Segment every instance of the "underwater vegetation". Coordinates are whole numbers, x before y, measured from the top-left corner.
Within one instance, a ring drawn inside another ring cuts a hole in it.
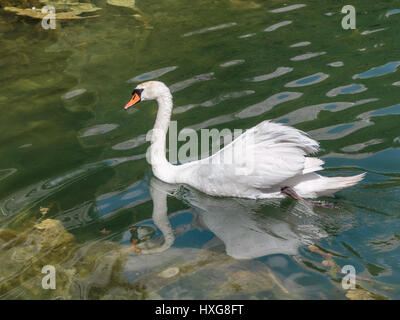
[[[73,235],[65,230],[60,221],[51,219],[46,219],[19,232],[8,229],[0,230],[0,287],[0,299],[17,299],[21,297],[32,299],[142,299],[146,297],[145,291],[141,286],[127,282],[119,273],[126,258],[126,253],[121,246],[110,241],[95,242],[82,246],[78,245]],[[51,265],[55,267],[56,273],[56,290],[42,290],[42,268],[46,265]]]
[[[22,228],[0,228],[0,299],[149,299],[176,298],[184,294],[187,299],[195,299],[204,295],[213,299],[249,297],[256,299],[267,292],[270,299],[303,299],[302,291],[298,291],[297,285],[262,263],[249,260],[238,260],[226,254],[223,247],[205,248],[184,248],[186,258],[182,259],[175,248],[162,252],[155,251],[149,255],[150,251],[158,246],[160,242],[152,226],[130,226],[130,246],[113,241],[109,236],[111,231],[106,228],[99,230],[100,237],[83,243],[65,229],[61,221],[45,217],[50,213],[51,207],[40,207],[38,213],[39,219],[32,218],[24,222]],[[339,288],[343,274],[335,259],[337,255],[311,244],[307,249],[321,261],[316,268],[315,262],[303,262],[307,265],[327,274]],[[380,282],[357,276],[356,288],[348,290],[345,296],[352,300],[365,300],[388,299],[384,296],[375,293],[365,287],[383,287]],[[48,265],[55,266],[57,282],[55,290],[43,290],[42,285],[43,276],[42,268]],[[194,284],[197,288],[197,294],[187,292]],[[178,227],[175,233],[178,238],[182,231]]]
[[[356,276],[356,281],[358,281],[354,288],[350,288],[346,293],[346,297],[351,300],[386,300],[387,297],[372,292],[364,288],[360,283],[372,284],[370,283],[380,286],[384,285],[376,281],[369,279]],[[327,272],[331,277],[332,281],[340,284],[342,280],[341,276],[345,275],[342,271],[340,267],[334,260],[332,254],[323,250],[315,245],[312,245],[307,248],[312,252],[316,253],[324,259],[321,264],[323,268],[327,268]]]

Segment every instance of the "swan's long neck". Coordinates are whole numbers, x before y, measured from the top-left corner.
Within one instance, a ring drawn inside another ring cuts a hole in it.
[[[166,137],[170,121],[173,106],[172,99],[172,95],[168,92],[157,98],[158,106],[158,113],[152,133],[152,143],[150,149],[151,162],[154,175],[161,180],[171,184],[176,182],[175,166],[169,163],[166,157]]]

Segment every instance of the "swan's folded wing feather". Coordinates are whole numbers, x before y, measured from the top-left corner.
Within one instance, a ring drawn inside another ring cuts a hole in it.
[[[257,188],[269,188],[278,185],[284,181],[297,175],[302,173],[305,167],[305,156],[318,151],[319,147],[318,143],[302,131],[281,124],[265,121],[248,130],[224,148],[207,159],[211,164],[209,174],[215,170],[219,171],[213,173],[222,180],[231,180],[236,184],[238,183]]]

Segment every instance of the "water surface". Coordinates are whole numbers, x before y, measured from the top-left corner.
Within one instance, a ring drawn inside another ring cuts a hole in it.
[[[148,299],[161,298],[176,299],[233,298],[256,299],[344,299],[361,297],[399,299],[400,209],[400,149],[399,112],[400,94],[398,74],[400,17],[395,3],[357,0],[353,4],[357,10],[357,30],[341,30],[341,7],[331,1],[202,1],[189,4],[185,1],[136,1],[143,19],[134,19],[134,9],[108,5],[104,0],[97,0],[98,17],[57,23],[57,30],[43,30],[38,21],[0,11],[0,73],[0,142],[0,298],[5,299],[70,299]],[[339,192],[333,200],[342,209],[330,210],[313,207],[287,199],[282,201],[256,201],[214,198],[186,188],[165,185],[153,177],[145,156],[148,145],[144,136],[154,125],[156,102],[145,102],[126,112],[123,108],[136,84],[151,79],[162,80],[173,90],[178,130],[188,128],[247,129],[267,118],[286,123],[308,132],[321,143],[320,157],[326,162],[324,176],[368,174],[358,186]],[[41,290],[42,265],[54,265],[58,273],[57,291]],[[355,266],[359,288],[350,292],[342,289],[340,268],[346,265]]]

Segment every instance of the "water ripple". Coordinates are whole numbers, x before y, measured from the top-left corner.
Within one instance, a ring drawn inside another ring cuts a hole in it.
[[[248,79],[246,79],[246,81],[253,82],[258,82],[267,80],[278,77],[293,71],[293,68],[289,67],[278,67],[274,72],[267,74],[258,76]]]
[[[364,149],[369,146],[379,144],[383,142],[383,140],[381,139],[373,139],[368,141],[352,145],[347,146],[342,148],[341,150],[345,152],[355,152],[360,151]]]
[[[17,172],[17,169],[13,168],[8,168],[10,169],[1,169],[0,172],[0,181],[5,179],[10,176],[16,172]]]
[[[323,81],[329,77],[329,75],[321,72],[296,80],[291,82],[290,82],[285,85],[285,87],[299,87],[311,85],[318,83]]]
[[[91,174],[104,167],[105,164],[102,160],[101,162],[85,165],[75,170],[68,172],[53,179],[45,180],[26,187],[12,194],[6,199],[0,203],[0,208],[3,216],[0,215],[0,220],[5,219],[25,210],[27,210],[31,208],[40,201],[51,195],[74,182]]]
[[[391,61],[393,62],[388,62],[387,64],[373,68],[360,74],[353,75],[353,79],[366,79],[374,77],[377,77],[385,75],[396,72],[399,65],[400,65],[400,61]]]
[[[187,33],[184,34],[183,37],[186,37],[198,34],[207,33],[205,32],[210,32],[227,28],[237,25],[237,23],[233,22],[232,23],[228,23],[215,26],[201,29],[199,30]]]
[[[335,88],[329,91],[326,95],[329,97],[334,97],[338,95],[347,94],[354,94],[366,91],[368,89],[362,84],[351,84],[349,85],[343,86]]]
[[[219,66],[224,68],[233,66],[242,64],[246,61],[243,59],[236,59],[238,60],[234,60],[230,61],[220,64],[221,65]]]
[[[389,10],[385,15],[387,17],[391,16],[392,15],[400,13],[400,9],[391,9],[393,10]]]
[[[314,130],[309,132],[310,135],[316,139],[321,141],[324,140],[334,140],[339,139],[348,135],[362,128],[373,125],[373,123],[367,120],[361,121],[330,126]]]
[[[337,61],[327,64],[328,66],[335,67],[340,67],[344,66],[344,63],[341,61]]]
[[[71,99],[86,92],[87,90],[83,88],[79,89],[73,90],[69,92],[68,92],[62,96],[64,97],[62,98],[69,100],[67,99]]]
[[[291,21],[282,21],[282,22],[272,25],[269,27],[265,29],[264,28],[264,32],[271,32],[277,30],[277,29],[290,24],[293,22]]]
[[[249,95],[256,93],[252,90],[245,90],[243,91],[236,92],[232,92],[225,94],[223,94],[213,99],[207,101],[200,104],[200,106],[205,107],[211,107],[220,103],[226,100],[233,99]]]
[[[179,114],[187,111],[199,106],[199,104],[187,104],[189,105],[175,107],[173,110],[174,115],[175,114]]]
[[[368,119],[371,117],[381,116],[392,115],[400,115],[400,104],[397,104],[395,105],[383,108],[381,108],[377,110],[370,111],[359,115],[356,117],[363,119]]]
[[[249,33],[251,34],[246,34],[239,36],[238,37],[238,38],[243,39],[252,37],[257,34],[255,33]]]
[[[171,67],[167,67],[151,71],[145,73],[132,78],[128,80],[127,79],[127,83],[134,83],[146,81],[160,77],[165,74],[172,71],[176,70],[179,67],[175,66],[169,66]]]
[[[379,172],[392,173],[390,172],[398,173],[399,169],[398,162],[392,160],[396,159],[400,159],[400,148],[390,148],[378,152],[374,154],[370,154],[366,153],[363,157],[359,157],[357,158],[351,155],[342,158],[341,161],[342,166],[354,166],[361,167],[374,172]],[[356,161],[351,159],[359,159]]]
[[[309,52],[292,58],[289,60],[294,61],[300,61],[305,60],[322,55],[326,54],[326,52]]]
[[[196,107],[211,107],[216,105],[226,100],[238,98],[256,93],[252,90],[245,90],[243,91],[226,93],[226,94],[219,95],[219,96],[199,104],[190,104],[185,106],[177,107],[173,109],[173,113],[176,114],[182,113],[187,111]]]
[[[380,100],[376,98],[372,98],[370,99],[366,99],[355,102],[336,102],[326,103],[314,105],[303,107],[299,109],[282,116],[275,120],[279,122],[283,122],[288,124],[293,125],[300,123],[317,119],[319,113],[323,110],[331,112],[336,112],[341,111],[347,109],[351,107],[357,106],[368,103]]]
[[[117,144],[112,147],[113,150],[126,150],[135,148],[145,143],[146,141],[146,135],[141,135],[139,136]]]
[[[213,126],[230,122],[234,120],[235,120],[235,118],[233,114],[226,114],[228,115],[224,115],[212,118],[207,120],[200,123],[194,124],[187,127],[190,128],[194,130],[197,130]]]
[[[361,35],[367,35],[378,32],[383,31],[387,28],[378,28],[380,29],[371,30],[367,30],[362,32]]]
[[[261,102],[248,107],[239,112],[235,116],[238,118],[245,118],[254,117],[262,114],[270,110],[275,106],[282,103],[296,99],[302,96],[302,92],[281,92],[272,96]]]
[[[129,186],[123,190],[118,192],[114,192],[102,195],[96,199],[96,211],[97,215],[103,219],[108,218],[118,212],[125,209],[134,207],[140,204],[149,200],[150,196],[148,188],[144,182],[139,181]]]
[[[304,4],[294,4],[296,5],[292,5],[275,9],[271,10],[269,11],[273,13],[278,13],[290,11],[298,9],[307,6]]]
[[[304,42],[299,42],[294,44],[289,47],[293,48],[307,46],[311,44],[311,42],[307,41],[302,41]]]
[[[109,132],[117,128],[120,125],[114,124],[101,124],[85,129],[83,129],[83,132],[78,135],[81,137],[88,137],[90,136],[104,134]]]
[[[171,92],[177,92],[186,88],[190,86],[195,83],[203,81],[207,81],[215,79],[213,76],[214,76],[214,72],[209,72],[211,73],[208,73],[197,75],[189,79],[188,79],[172,84],[170,87]]]

